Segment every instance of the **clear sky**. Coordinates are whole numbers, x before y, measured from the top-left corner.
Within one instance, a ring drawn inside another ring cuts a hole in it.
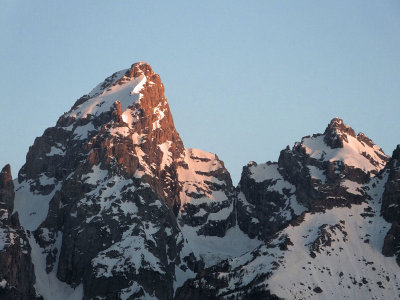
[[[161,76],[177,129],[186,147],[198,148],[215,153],[224,161],[235,182],[239,180],[242,166],[253,160],[257,162],[276,161],[282,149],[309,134],[322,132],[333,117],[341,117],[358,132],[363,131],[389,155],[400,142],[400,4],[399,0],[371,1],[362,0],[310,1],[34,1],[3,0],[0,12],[0,88],[1,94],[0,127],[1,131],[0,152],[0,165],[11,163],[14,177],[25,161],[26,154],[35,137],[42,135],[45,128],[52,126],[63,112],[68,111],[78,97],[87,93],[106,77],[118,70],[127,68],[136,61],[147,61]]]

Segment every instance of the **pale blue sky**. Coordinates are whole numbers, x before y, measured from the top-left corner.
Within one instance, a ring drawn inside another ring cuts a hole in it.
[[[4,0],[1,4],[0,16],[1,116],[0,166],[10,162],[15,176],[25,160],[25,156],[35,137],[42,135],[45,128],[53,126],[60,115],[69,109],[78,98],[115,71],[126,68],[136,61],[147,61],[161,76],[177,128],[186,147],[193,147],[216,153],[224,161],[235,182],[239,180],[242,166],[251,160],[262,162],[278,160],[280,150],[309,134],[322,132],[333,117],[338,116],[357,131],[363,131],[390,155],[400,140],[400,1],[200,1],[28,1]]]

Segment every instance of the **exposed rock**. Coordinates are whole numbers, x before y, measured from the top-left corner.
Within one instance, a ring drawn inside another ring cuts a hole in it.
[[[179,215],[179,222],[185,232],[187,226],[196,228],[198,235],[224,237],[227,230],[236,224],[234,203],[235,197],[231,178],[223,163],[216,155],[199,150],[193,149],[186,149],[185,153],[184,160],[180,162],[177,171],[181,189],[180,198],[183,204],[182,209]],[[207,199],[212,199],[212,201],[207,201]]]
[[[35,282],[35,277],[30,255],[31,253],[31,248],[23,228],[19,225],[18,213],[12,214],[14,198],[14,187],[11,175],[11,170],[10,165],[6,165],[2,170],[0,174],[0,286],[0,299],[13,299],[17,300],[30,299],[36,299],[36,294],[33,286]]]
[[[382,253],[386,256],[395,256],[398,264],[400,265],[400,228],[398,224],[400,219],[400,145],[398,145],[394,151],[391,159],[387,165],[384,173],[387,177],[387,181],[385,187],[382,197],[382,202],[381,213],[385,220],[392,223],[390,230],[387,232],[382,250]]]
[[[382,254],[389,257],[394,256],[396,257],[396,261],[400,266],[400,227],[398,223],[394,222],[385,237],[383,246],[382,250]]]
[[[400,218],[400,144],[394,151],[391,159],[386,167],[388,175],[388,178],[385,186],[385,190],[382,197],[382,214],[385,219],[389,222],[399,222]]]
[[[7,166],[4,166],[0,173],[0,207],[7,210],[10,213],[12,213],[14,204],[14,198],[15,194],[14,191],[14,187],[11,174],[11,168],[9,164],[5,165]]]
[[[342,120],[338,118],[333,118],[324,133],[324,142],[329,146],[334,149],[337,148],[343,148],[344,146],[344,142],[348,143],[348,136],[352,136],[352,137],[356,138],[356,135],[353,129],[349,126],[345,124],[344,124],[343,120]]]
[[[256,237],[261,239],[266,240],[288,224],[294,217],[301,214],[306,209],[297,203],[295,193],[295,187],[290,183],[283,179],[278,164],[269,162],[265,164],[258,165],[253,161],[243,168],[242,176],[239,183],[238,192],[239,190],[237,205],[238,213],[237,215],[239,227],[252,238]]]

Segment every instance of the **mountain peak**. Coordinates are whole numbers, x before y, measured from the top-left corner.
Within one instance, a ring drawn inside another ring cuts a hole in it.
[[[342,143],[347,142],[348,142],[348,136],[356,137],[355,131],[349,126],[344,123],[342,119],[336,117],[332,119],[325,130],[324,134],[325,136],[324,140],[327,145],[333,148],[343,148],[344,144]]]
[[[9,164],[5,165],[2,169],[0,173],[0,179],[1,177],[0,183],[0,185],[3,180],[5,181],[9,181],[12,180],[11,172],[11,168]]]
[[[155,109],[161,102],[165,102],[164,92],[164,88],[159,75],[154,72],[149,64],[144,62],[139,62],[131,65],[130,69],[125,69],[114,73],[99,84],[88,94],[83,96],[77,100],[69,112],[63,115],[62,119],[69,119],[68,126],[71,120],[80,119],[84,119],[96,117],[113,110],[115,101],[120,102],[122,112],[126,111],[128,107],[132,107],[148,94],[153,98],[150,104]]]
[[[300,144],[295,144],[295,147],[301,148],[304,153],[315,159],[332,162],[337,161],[341,161],[348,166],[360,169],[366,172],[370,172],[377,173],[385,166],[389,158],[380,147],[374,144],[372,140],[362,133],[356,134],[353,129],[338,118],[334,118],[328,125],[323,134],[316,134],[312,136],[305,136]]]
[[[9,164],[5,165],[7,166],[4,166],[0,173],[0,209],[5,208],[11,213],[13,209],[14,189],[11,172],[11,168]]]
[[[338,117],[334,117],[330,122],[330,124],[328,126],[336,124],[344,124],[343,119],[342,119]]]
[[[400,161],[400,144],[399,144],[395,147],[397,148],[393,151],[392,158],[393,159]]]
[[[130,70],[129,68],[125,74],[125,76],[127,76],[131,79],[143,74],[147,77],[149,77],[155,74],[150,65],[151,64],[149,64],[145,62],[139,62],[132,64]]]

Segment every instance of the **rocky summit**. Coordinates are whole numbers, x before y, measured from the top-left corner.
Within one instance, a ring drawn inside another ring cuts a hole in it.
[[[81,98],[34,142],[16,179],[12,180],[10,165],[5,166],[0,173],[0,299],[296,299],[400,299],[400,194],[400,145],[390,158],[363,133],[357,133],[337,117],[332,120],[323,133],[305,137],[281,151],[278,162],[250,163],[244,166],[238,187],[233,186],[229,172],[217,155],[200,150],[186,148],[175,127],[160,77],[147,63],[140,62],[113,74]]]

